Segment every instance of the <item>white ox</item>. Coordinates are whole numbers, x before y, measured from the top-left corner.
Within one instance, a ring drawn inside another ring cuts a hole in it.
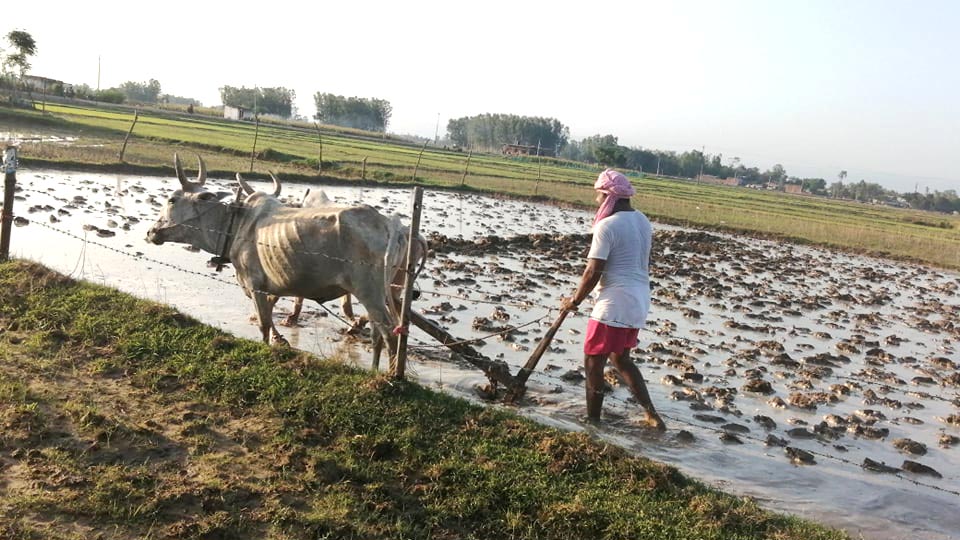
[[[225,232],[230,240],[226,256],[235,267],[237,278],[246,295],[254,300],[258,322],[264,342],[283,341],[272,322],[273,305],[279,296],[305,297],[321,303],[352,293],[365,308],[374,329],[374,365],[378,362],[383,339],[387,341],[391,356],[395,353],[395,340],[391,339],[392,331],[399,323],[399,303],[391,285],[397,272],[403,270],[408,232],[397,217],[386,217],[370,206],[335,208],[295,208],[284,205],[277,197],[280,190],[279,181],[274,177],[275,194],[256,192],[247,196],[238,210],[223,202],[230,193],[209,191],[204,188],[206,169],[201,158],[197,182],[188,181],[175,154],[175,168],[182,188],[173,193],[158,220],[147,234],[147,240],[158,245],[167,242],[184,243],[216,255],[222,250]]]
[[[312,190],[308,189],[299,203],[291,203],[291,206],[302,208],[321,208],[330,209],[345,208],[334,204],[322,189]],[[424,237],[418,234],[413,250],[413,258],[420,263],[414,270],[416,276],[422,271],[428,249],[427,243]],[[304,299],[303,297],[296,297],[292,313],[280,323],[285,326],[297,326]],[[341,313],[350,320],[355,319],[350,295],[346,294],[341,297]],[[394,293],[398,291],[404,284],[405,272],[403,268],[394,275],[393,282]],[[248,194],[252,194],[255,190],[237,173],[237,179],[243,191]],[[359,320],[355,321],[351,330],[360,328],[365,324],[365,320],[362,316]],[[412,299],[416,300],[419,296],[419,291],[413,290]]]

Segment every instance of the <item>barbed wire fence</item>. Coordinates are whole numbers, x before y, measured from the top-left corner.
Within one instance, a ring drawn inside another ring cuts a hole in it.
[[[451,345],[478,343],[496,337],[505,335],[538,323],[560,308],[556,305],[546,305],[526,300],[519,302],[506,301],[502,298],[495,300],[486,300],[434,290],[420,288],[420,293],[478,304],[512,307],[524,310],[541,309],[545,311],[544,315],[518,325],[507,325],[503,329],[481,337],[458,340],[445,345],[428,343],[418,339],[415,344],[422,349],[442,349]],[[137,253],[131,253],[88,238],[86,232],[81,236],[39,221],[35,220],[30,222],[68,237],[105,249],[130,258],[140,259],[185,273],[204,277],[222,283],[240,287],[238,282],[221,279],[208,273],[193,271]],[[914,391],[873,377],[868,379],[846,375],[833,375],[833,376],[863,384],[878,384],[886,391],[896,391],[906,395]],[[296,254],[315,256],[353,266],[378,266],[375,262],[353,260],[335,256],[325,251],[307,250],[297,250]],[[199,227],[188,224],[180,224],[183,228],[228,237],[234,234],[226,230]],[[62,202],[68,202],[72,199],[57,196],[51,192],[19,187],[15,191],[24,191],[45,195]],[[682,341],[713,349],[715,345],[688,337],[681,337]],[[259,240],[255,243],[263,248],[278,249],[290,249],[285,246]],[[936,400],[952,403],[958,398],[946,398],[931,394],[925,397]],[[4,220],[12,221],[18,217],[13,214],[11,205],[9,214],[4,206]],[[197,201],[212,206],[228,206],[228,204],[220,201]],[[269,294],[271,293],[254,289],[250,292]],[[390,284],[391,287],[400,288],[400,284]],[[20,217],[21,222],[25,222],[28,218]],[[350,325],[345,320],[339,319],[345,324]],[[78,259],[78,264],[82,264],[82,259]],[[644,327],[643,331],[651,332]],[[9,256],[4,252],[3,257]]]
[[[515,333],[523,328],[538,325],[560,307],[526,300],[516,302],[502,299],[488,300],[421,288],[420,293],[478,304],[514,307],[526,311],[533,309],[544,310],[544,314],[519,324],[509,325],[475,338],[464,339],[454,343],[439,344],[428,342],[412,337],[414,343],[410,350],[425,353],[449,348],[453,344],[473,344]],[[87,246],[92,245],[131,259],[144,261],[190,275],[199,276],[227,285],[242,287],[237,281],[225,280],[209,273],[190,270],[177,265],[138,253],[116,248],[105,243],[90,239],[87,231],[80,235],[41,221],[18,217],[22,224],[34,224],[60,235],[82,242],[81,254],[77,266],[84,264]],[[4,227],[0,242],[0,258],[6,259],[9,255],[10,224],[18,219],[12,206],[14,188],[8,188],[9,183],[5,177],[5,194],[2,221]],[[834,377],[869,385],[877,385],[887,391],[896,391],[907,395],[914,390],[895,384],[890,384],[886,381],[835,374]],[[894,477],[922,488],[944,493],[960,497],[960,491],[920,481],[905,475],[899,470],[889,473]],[[660,413],[663,417],[677,424],[722,435],[728,435],[729,431],[719,427],[693,422],[673,415]],[[804,448],[812,455],[849,467],[866,468],[866,464],[859,464],[849,459],[821,451]],[[303,254],[324,257],[346,264],[377,266],[367,261],[356,261],[317,251],[304,251]],[[9,151],[4,155],[4,169],[7,177],[14,176],[11,184],[15,185],[16,158],[14,150],[12,161],[8,159]],[[561,378],[545,370],[538,370],[538,378],[557,384],[567,385],[571,382]],[[687,337],[670,337],[688,346],[697,345],[711,349],[717,345]],[[737,432],[736,436],[756,444],[769,445],[767,440],[747,434]],[[202,228],[189,225],[184,226],[198,231],[230,236],[230,231]],[[626,408],[634,404],[629,400],[609,395],[605,398],[618,403]],[[321,303],[322,308],[346,326],[352,326],[351,322],[337,315]],[[928,398],[956,404],[956,399],[929,394]],[[58,200],[68,201],[49,192],[19,188],[23,191],[29,191],[53,197]],[[279,245],[258,241],[258,245],[267,248],[284,249]],[[219,201],[210,204],[224,204]],[[400,287],[392,283],[390,287]],[[266,291],[253,291],[268,294]]]

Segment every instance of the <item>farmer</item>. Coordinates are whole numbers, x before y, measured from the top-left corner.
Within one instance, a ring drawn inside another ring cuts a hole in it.
[[[648,270],[652,239],[652,227],[645,215],[631,207],[629,198],[636,192],[625,175],[611,169],[607,169],[599,175],[594,187],[598,194],[596,200],[599,205],[593,224],[593,236],[587,264],[575,293],[571,297],[562,299],[562,310],[575,311],[584,299],[596,288],[596,301],[588,323],[584,347],[586,378],[586,402],[588,419],[595,421],[600,419],[604,393],[604,367],[609,358],[646,412],[645,422],[652,427],[663,430],[665,425],[653,406],[642,375],[629,356],[630,350],[637,345],[638,330],[644,326],[650,303],[649,274]]]

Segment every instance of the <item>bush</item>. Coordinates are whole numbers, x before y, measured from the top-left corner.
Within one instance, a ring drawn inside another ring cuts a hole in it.
[[[107,89],[106,90],[102,90],[96,93],[95,99],[98,101],[107,103],[120,104],[125,101],[126,97],[119,89]]]
[[[267,161],[284,162],[288,163],[297,161],[302,159],[301,157],[293,154],[287,154],[271,148],[265,148],[256,153],[258,159]]]

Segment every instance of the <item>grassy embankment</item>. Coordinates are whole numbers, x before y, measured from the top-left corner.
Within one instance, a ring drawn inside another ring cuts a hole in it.
[[[753,233],[859,252],[872,253],[956,269],[960,268],[960,217],[824,199],[647,177],[639,185],[638,206],[654,219],[671,223]],[[263,154],[254,167],[257,172],[271,169],[288,178],[300,180],[355,181],[361,176],[362,162],[366,158],[366,179],[384,183],[409,183],[421,148],[392,141],[327,132],[323,136],[324,178],[316,176],[320,147],[316,130],[261,124],[256,148]],[[225,175],[249,170],[254,125],[211,118],[143,113],[125,155],[128,170],[170,174],[170,156],[175,149],[185,153],[191,148],[202,153],[211,168]],[[21,154],[27,163],[55,167],[92,167],[105,170],[118,168],[117,155],[133,114],[120,111],[47,104],[47,114],[0,110],[0,121],[23,130],[44,129],[81,136],[74,146],[38,143],[25,144]],[[592,206],[594,194],[590,187],[598,168],[557,160],[516,159],[480,154],[471,157],[464,188],[522,197],[537,196],[575,205]],[[467,164],[466,154],[430,148],[424,150],[417,174],[417,183],[433,187],[459,187]]]
[[[475,406],[406,382],[397,382],[290,349],[271,350],[259,343],[232,337],[162,306],[102,287],[76,282],[32,263],[14,261],[0,265],[0,537],[13,540],[112,538],[296,538],[657,539],[840,539],[848,536],[798,519],[766,512],[748,500],[728,496],[681,476],[675,469],[639,458],[580,434],[558,432],[503,411]]]

